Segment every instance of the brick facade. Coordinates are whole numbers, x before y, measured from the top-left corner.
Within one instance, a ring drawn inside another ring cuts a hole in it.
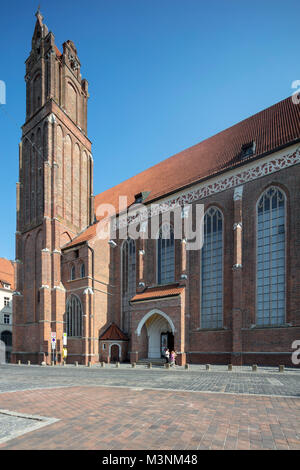
[[[175,240],[175,265],[173,281],[160,296],[146,298],[141,295],[157,287],[157,240],[138,238],[135,247],[135,273],[137,300],[129,303],[130,318],[128,336],[120,358],[134,362],[147,357],[156,340],[153,335],[168,334],[173,337],[178,363],[213,363],[291,365],[292,342],[300,338],[299,288],[300,282],[300,253],[297,249],[300,238],[299,207],[300,154],[297,145],[300,137],[299,122],[295,116],[298,127],[296,138],[280,127],[281,144],[261,145],[261,154],[254,158],[239,162],[229,159],[222,171],[217,166],[204,176],[188,184],[190,174],[179,186],[167,189],[168,180],[182,171],[182,161],[189,157],[184,152],[180,161],[176,159],[171,173],[169,159],[165,165],[166,175],[161,170],[161,193],[153,191],[153,200],[161,206],[162,212],[189,204],[195,219],[196,204],[203,204],[205,212],[213,206],[221,211],[223,219],[223,315],[222,328],[203,329],[201,325],[201,249],[188,251],[185,240]],[[82,307],[82,335],[68,337],[68,362],[88,363],[109,360],[113,342],[98,341],[111,323],[123,328],[122,293],[122,240],[118,231],[113,243],[98,238],[99,219],[93,220],[101,202],[115,203],[117,195],[129,196],[129,206],[138,192],[150,190],[157,182],[156,169],[148,170],[132,181],[96,197],[96,211],[94,207],[91,144],[87,136],[87,110],[88,88],[86,80],[81,80],[80,65],[75,46],[70,40],[64,43],[62,55],[55,46],[53,34],[48,32],[38,12],[30,57],[26,63],[27,97],[26,118],[20,150],[20,178],[17,187],[17,228],[16,239],[17,283],[14,306],[14,360],[51,361],[50,336],[54,330],[57,335],[57,360],[62,361],[62,333],[73,326],[67,322],[68,301],[77,298]],[[280,187],[286,197],[286,319],[280,326],[256,326],[256,205],[262,193],[271,186]],[[139,222],[148,222],[146,230],[151,231],[152,219],[147,216]],[[181,287],[179,294],[170,296],[168,289]],[[240,143],[249,137],[236,129]],[[145,200],[146,208],[150,206],[151,198]],[[236,140],[230,136],[228,147]],[[123,223],[117,217],[120,229]]]

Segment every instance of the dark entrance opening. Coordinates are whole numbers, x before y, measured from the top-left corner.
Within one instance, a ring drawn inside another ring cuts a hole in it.
[[[164,352],[166,347],[167,348],[168,348],[170,352],[173,350],[174,350],[174,337],[173,333],[167,332],[165,333],[161,333],[161,357],[165,357]]]
[[[6,345],[4,346],[5,354],[5,359],[6,363],[10,363],[11,357],[11,351],[7,348],[11,348],[12,346],[12,333],[9,331],[5,331],[1,333],[0,339],[3,345]]]
[[[116,345],[112,345],[111,348],[111,356],[110,358],[111,362],[119,362],[119,347]]]

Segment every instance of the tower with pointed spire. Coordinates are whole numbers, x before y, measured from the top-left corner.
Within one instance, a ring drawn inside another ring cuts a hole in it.
[[[91,153],[91,143],[87,136],[87,119],[88,83],[81,75],[81,66],[74,43],[69,40],[64,43],[62,52],[56,47],[54,36],[43,22],[43,16],[38,8],[30,55],[26,61],[26,118],[22,130],[22,136],[19,148],[19,181],[17,185],[17,225],[16,238],[17,284],[14,302],[14,335],[13,354],[15,360],[30,360],[36,363],[43,361],[50,353],[51,331],[62,337],[65,302],[65,290],[61,282],[61,247],[94,221],[93,195],[93,161]]]

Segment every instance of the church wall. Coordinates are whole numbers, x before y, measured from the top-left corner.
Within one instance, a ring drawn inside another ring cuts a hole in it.
[[[297,165],[293,167],[285,169],[261,179],[250,182],[244,187],[243,204],[243,230],[244,238],[243,247],[244,251],[243,272],[243,347],[246,363],[251,363],[255,360],[259,363],[264,362],[271,365],[281,363],[295,367],[291,361],[292,345],[293,341],[300,338],[300,313],[299,309],[300,295],[300,253],[298,249],[300,234],[299,212],[300,204],[299,184],[300,178],[300,167]],[[255,204],[262,192],[270,185],[277,185],[286,195],[286,322],[284,327],[272,328],[252,327],[255,325],[256,274],[255,256],[256,248],[255,232],[256,224]],[[270,354],[261,354],[256,356],[246,352],[269,352]],[[274,354],[281,351],[282,355]]]
[[[98,339],[100,335],[110,323],[115,322],[117,323],[116,315],[119,311],[115,305],[115,293],[114,280],[112,271],[114,251],[111,249],[106,240],[102,240],[97,238],[89,242],[90,247],[89,252],[89,275],[92,276],[93,272],[93,259],[94,261],[94,285],[93,285],[95,309],[95,323],[94,327],[95,347],[94,351],[95,355],[94,360],[98,362],[100,352]]]
[[[89,246],[85,243],[63,251],[62,264],[62,281],[66,290],[66,302],[72,293],[76,294],[82,302],[84,318],[84,327],[83,340],[68,338],[68,361],[72,362],[76,360],[80,363],[99,362],[99,332],[103,330],[113,319],[114,312],[112,298],[113,288],[111,281],[109,269],[110,263],[110,250],[106,240],[100,240],[96,238],[89,242]],[[85,277],[82,279],[80,269],[83,262],[85,266]],[[75,279],[71,281],[71,269],[73,265],[75,269]],[[80,361],[78,358],[80,354]]]
[[[224,218],[224,261],[223,282],[224,301],[223,328],[216,330],[201,330],[200,285],[200,263],[201,255],[199,250],[187,252],[188,271],[187,296],[185,304],[186,326],[186,349],[189,363],[223,363],[234,362],[236,358],[233,349],[233,336],[239,328],[241,356],[238,360],[247,363],[255,361],[260,364],[264,363],[278,365],[278,361],[291,365],[292,341],[299,338],[300,315],[299,311],[300,259],[299,250],[295,249],[300,238],[300,229],[298,209],[300,205],[300,195],[298,190],[300,174],[300,166],[296,165],[251,181],[244,184],[241,204],[243,229],[241,250],[242,262],[241,274],[242,288],[238,294],[235,285],[233,269],[235,254],[233,225],[236,221],[235,217],[234,189],[226,190],[197,201],[205,205],[205,211],[211,206],[216,206],[222,211]],[[255,289],[256,283],[256,204],[263,191],[270,185],[279,185],[287,194],[287,244],[286,291],[287,307],[286,324],[280,327],[262,328],[255,327],[256,297]],[[143,245],[145,250],[144,261],[144,279],[147,287],[156,285],[156,241],[147,239]],[[118,240],[114,261],[115,299],[116,311],[121,302],[121,260],[121,240]],[[175,281],[180,282],[180,241],[175,242]],[[238,298],[241,326],[233,322],[233,302],[234,295]],[[137,312],[137,306],[132,306],[132,333],[134,333],[137,320],[140,316]],[[151,305],[164,311],[164,301],[158,300]],[[135,339],[129,347],[134,350]],[[170,317],[174,319],[174,312],[170,312]],[[138,347],[144,352],[144,344]],[[141,243],[137,241],[137,252]],[[139,268],[137,255],[137,274]],[[145,303],[146,308],[145,313],[149,305]]]
[[[65,323],[63,331],[66,332],[66,305],[71,295],[75,295],[79,298],[82,305],[82,311],[83,315],[82,322],[83,325],[82,338],[72,337],[68,336],[67,341],[67,350],[68,352],[67,363],[73,363],[76,361],[80,363],[85,363],[86,344],[87,340],[85,338],[90,338],[90,332],[88,327],[89,323],[90,312],[86,312],[85,297],[84,292],[89,286],[90,282],[87,277],[88,273],[88,254],[85,246],[80,246],[75,249],[63,254],[61,260],[62,283],[64,287],[65,291],[63,318],[61,318]],[[81,267],[83,263],[85,266],[85,277],[81,278]],[[71,270],[74,266],[74,279],[71,278]]]
[[[299,307],[300,259],[297,247],[300,235],[299,212],[299,191],[300,167],[298,165],[244,184],[242,202],[243,241],[242,246],[242,293],[241,298],[242,326],[242,339],[243,363],[252,363],[276,365],[283,363],[291,366],[292,342],[300,336],[299,325],[300,318]],[[286,288],[286,325],[279,327],[255,327],[256,299],[256,204],[260,196],[267,187],[272,185],[277,185],[286,192],[287,199]],[[229,359],[232,346],[231,341],[232,331],[231,312],[232,284],[233,246],[232,227],[233,223],[232,214],[232,190],[220,193],[209,199],[211,203],[216,203],[224,208],[225,221],[225,225],[224,266],[224,327],[230,331],[202,331],[196,332],[190,331],[190,362],[214,362],[221,363]],[[191,253],[190,258],[190,268],[194,267],[191,282],[192,297],[190,303],[193,314],[193,326],[197,325],[197,313],[199,309],[200,297],[197,293],[199,285],[197,281],[197,253]],[[203,352],[209,351],[212,355],[196,354],[197,350]],[[270,354],[254,354],[264,352]],[[213,352],[218,352],[214,357]]]

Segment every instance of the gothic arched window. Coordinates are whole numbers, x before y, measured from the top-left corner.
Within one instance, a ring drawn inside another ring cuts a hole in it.
[[[75,294],[71,294],[67,301],[66,308],[66,324],[67,336],[76,337],[82,337],[82,305],[80,300]]]
[[[168,223],[164,223],[161,227],[159,231],[157,243],[157,280],[158,284],[163,284],[173,282],[175,278],[175,251],[174,232],[172,227]]]
[[[71,270],[71,280],[74,280],[75,278],[75,267],[76,266],[72,265]]]
[[[285,319],[285,216],[285,195],[278,187],[269,187],[260,198],[257,205],[257,250],[256,277],[257,281],[256,298],[256,323],[259,325],[279,325],[284,323]]]
[[[201,328],[219,328],[223,326],[223,219],[221,211],[215,207],[210,207],[206,213],[204,219],[204,241],[202,249],[201,284]]]
[[[85,265],[83,262],[80,269],[81,277],[82,278],[86,277],[85,276]]]
[[[122,249],[122,309],[123,319],[122,326],[125,332],[128,333],[130,329],[130,307],[129,302],[136,292],[136,249],[135,242],[133,239],[129,239],[123,242]]]

